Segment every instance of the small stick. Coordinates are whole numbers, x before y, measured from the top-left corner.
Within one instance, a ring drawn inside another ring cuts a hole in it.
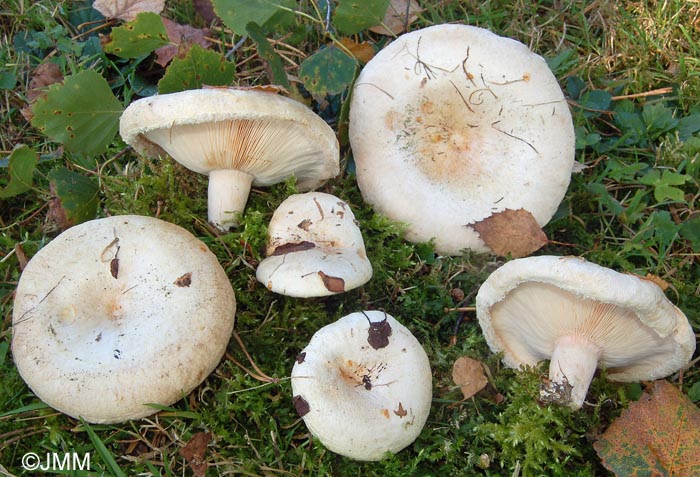
[[[467,306],[468,307],[443,308],[445,313],[452,312],[469,312],[476,311],[476,307],[471,306]]]
[[[645,92],[633,94],[626,95],[614,96],[610,99],[615,100],[629,99],[636,98],[645,97],[666,94],[674,92],[672,87],[665,87]]]

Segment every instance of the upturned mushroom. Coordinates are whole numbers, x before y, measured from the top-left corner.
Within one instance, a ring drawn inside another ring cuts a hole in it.
[[[213,253],[199,240],[183,228],[158,219],[140,216],[113,216],[76,225],[56,237],[33,256],[22,273],[15,294],[13,316],[12,352],[19,373],[35,394],[48,405],[70,416],[95,423],[112,423],[141,418],[157,412],[155,405],[170,405],[187,395],[207,377],[220,361],[233,330],[236,303],[234,293],[226,275]]]
[[[421,29],[402,35],[382,50],[366,64],[355,83],[350,109],[349,136],[356,167],[357,181],[363,197],[377,211],[394,220],[407,224],[406,238],[414,243],[432,240],[438,253],[457,255],[468,249],[483,252],[491,251],[473,226],[497,213],[507,211],[526,211],[541,228],[551,219],[566,192],[574,163],[574,129],[569,108],[559,84],[544,60],[521,43],[478,27],[448,24]]]
[[[480,288],[476,298],[477,316],[488,345],[496,353],[503,353],[503,362],[510,367],[533,366],[544,360],[550,360],[549,375],[540,392],[542,399],[580,408],[584,402],[591,381],[597,368],[605,368],[607,379],[624,382],[658,379],[673,373],[687,365],[695,351],[695,336],[686,316],[666,298],[661,288],[652,281],[633,275],[620,273],[575,257],[537,256],[510,261],[491,274]]]
[[[237,217],[244,209],[252,185],[269,186],[295,175],[299,191],[311,190],[339,173],[338,142],[332,129],[317,115],[301,103],[274,93],[251,89],[221,88],[207,88],[153,96],[135,101],[129,105],[121,116],[120,131],[122,138],[139,153],[146,156],[160,156],[166,154],[192,171],[208,175],[208,221],[224,232],[237,224]]]
[[[379,460],[387,453],[397,453],[412,443],[420,433],[428,417],[432,397],[432,374],[427,356],[421,345],[408,329],[391,316],[380,311],[364,311],[350,314],[318,330],[296,360],[291,375],[294,406],[310,431],[329,450],[357,460],[372,461]]]
[[[362,235],[350,206],[344,201],[330,194],[315,192],[296,194],[284,200],[274,213],[268,228],[269,237],[265,259],[259,263],[256,273],[257,279],[273,292],[296,297],[314,297],[331,295],[347,291],[365,284],[372,277],[372,266],[366,254]]]

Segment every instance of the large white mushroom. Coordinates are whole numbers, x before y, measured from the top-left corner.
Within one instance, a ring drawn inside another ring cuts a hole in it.
[[[35,254],[24,269],[16,290],[13,313],[12,353],[19,373],[36,395],[50,406],[71,416],[95,423],[110,423],[145,417],[157,411],[151,404],[170,405],[185,396],[208,376],[221,359],[233,330],[236,303],[233,290],[223,269],[207,246],[183,228],[158,219],[140,216],[115,216],[82,223],[60,234]]]
[[[575,257],[537,256],[510,261],[491,274],[480,288],[476,298],[477,316],[487,342],[494,352],[503,354],[503,362],[510,367],[533,366],[544,360],[550,360],[548,384],[541,390],[543,399],[568,404],[575,408],[582,407],[596,368],[606,368],[608,379],[625,382],[657,379],[673,373],[687,365],[693,355],[696,343],[692,328],[683,312],[668,300],[659,286],[652,281],[633,275],[620,273]]]
[[[126,108],[120,119],[120,132],[123,139],[142,155],[150,156],[169,155],[190,170],[209,176],[208,202],[208,220],[222,231],[237,225],[237,217],[244,209],[252,185],[263,186],[272,185],[295,175],[299,191],[311,190],[339,173],[338,142],[332,129],[317,115],[301,103],[274,93],[251,89],[221,88],[208,88],[153,96],[135,101]]]
[[[473,226],[499,212],[523,210],[530,213],[540,227],[550,220],[566,192],[574,163],[574,129],[569,109],[560,86],[544,60],[521,43],[478,27],[448,24],[420,29],[400,36],[369,61],[355,83],[350,110],[349,132],[358,183],[364,199],[389,218],[407,224],[406,238],[417,243],[433,239],[437,252],[458,255],[465,249],[487,252],[491,251]]]
[[[268,228],[269,238],[265,258],[258,266],[256,274],[258,280],[273,292],[296,297],[314,297],[331,295],[347,291],[365,284],[372,277],[372,266],[366,254],[362,234],[348,203],[330,194],[318,192],[309,192],[304,194],[294,194],[283,201],[274,213]]]
[[[391,316],[381,311],[367,311],[350,314],[318,330],[296,360],[291,374],[294,405],[310,431],[326,447],[332,451],[354,459],[367,461],[380,460],[387,452],[396,453],[412,443],[420,433],[428,417],[432,396],[432,374],[427,356],[421,345],[408,329]]]

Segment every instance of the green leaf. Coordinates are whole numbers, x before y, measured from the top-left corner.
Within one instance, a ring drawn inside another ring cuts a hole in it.
[[[694,218],[685,221],[681,224],[680,229],[680,236],[689,241],[694,252],[700,252],[700,218]],[[698,400],[700,400],[700,386],[698,392]]]
[[[293,12],[286,10],[290,7],[290,2],[283,0],[213,0],[212,3],[215,11],[225,25],[239,35],[247,35],[247,27],[249,23],[255,23],[259,25],[265,25],[268,21],[277,22],[282,22],[284,17],[293,16]]]
[[[0,89],[6,90],[10,90],[14,88],[17,82],[17,79],[15,75],[6,71],[2,71],[4,72],[0,72]]]
[[[211,86],[230,86],[235,78],[235,64],[229,61],[220,53],[206,49],[194,43],[184,58],[174,58],[168,67],[164,76],[158,83],[158,92],[162,94],[200,88],[204,85]]]
[[[686,141],[692,138],[694,133],[700,131],[700,113],[694,113],[690,115],[679,119],[677,128],[679,135],[679,139],[682,141]]]
[[[648,103],[644,105],[642,112],[642,116],[648,132],[652,138],[656,138],[665,133],[674,129],[678,126],[679,120],[673,117],[673,113],[671,109],[666,107],[663,103]]]
[[[287,89],[291,87],[287,77],[281,57],[275,51],[267,40],[263,30],[260,26],[255,23],[248,23],[247,30],[249,36],[256,44],[259,56],[267,63],[269,79],[272,84],[281,86]]]
[[[60,168],[50,172],[49,179],[52,186],[52,190],[59,204],[51,208],[60,207],[61,211],[65,214],[65,218],[70,225],[81,223],[92,219],[96,216],[99,203],[98,198],[99,188],[96,182],[86,177],[65,168]]]
[[[339,94],[347,89],[354,79],[357,66],[357,61],[336,47],[331,45],[306,58],[300,67],[299,76],[305,88],[315,96],[322,97],[328,94]]]
[[[580,101],[580,104],[585,110],[583,114],[587,117],[596,116],[600,114],[600,113],[609,109],[612,101],[612,95],[606,91],[602,90],[593,90],[583,94]]]
[[[638,180],[643,184],[654,186],[654,197],[657,202],[661,202],[667,199],[670,199],[676,202],[684,202],[684,191],[676,186],[684,185],[690,178],[688,175],[675,173],[675,172],[668,170],[659,171],[658,169],[653,169]]]
[[[390,0],[339,0],[333,18],[333,23],[340,32],[346,35],[351,35],[359,32],[363,30],[380,24],[389,6]]]
[[[112,92],[106,80],[98,72],[86,70],[77,74],[66,77],[63,83],[50,86],[46,94],[38,98],[32,106],[33,117],[31,123],[50,138],[63,144],[70,151],[92,154],[103,152],[112,141],[117,133],[120,117],[124,108]]]
[[[592,183],[585,186],[588,191],[596,196],[599,202],[603,207],[616,216],[618,216],[624,212],[624,207],[613,197],[609,193],[604,185],[599,183]]]
[[[5,187],[0,190],[0,198],[8,198],[25,192],[31,189],[32,185],[32,177],[38,161],[37,153],[26,145],[22,145],[14,149],[9,158],[8,171],[9,169],[9,181]]]
[[[122,26],[113,28],[110,36],[112,40],[104,45],[104,52],[123,58],[137,58],[150,53],[160,47],[169,44],[169,39],[161,17],[157,14],[152,12],[143,12],[138,14],[136,18]]]

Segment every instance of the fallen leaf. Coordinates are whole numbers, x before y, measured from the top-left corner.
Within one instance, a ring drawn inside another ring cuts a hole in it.
[[[293,404],[299,416],[303,417],[310,412],[310,407],[307,401],[300,395],[293,396]]]
[[[643,277],[638,277],[648,281],[649,281],[653,283],[659,287],[664,291],[666,291],[670,286],[670,284],[662,278],[658,276],[657,276],[650,273]]]
[[[188,287],[191,285],[192,281],[192,272],[188,272],[177,278],[174,282],[175,285],[179,287]]]
[[[46,62],[34,69],[30,75],[29,86],[26,93],[28,104],[20,111],[24,118],[28,121],[32,120],[33,114],[31,108],[31,104],[40,96],[44,94],[48,86],[57,83],[61,83],[64,78],[62,73],[58,65],[50,62]]]
[[[285,243],[278,246],[269,254],[270,256],[287,255],[285,254],[301,251],[303,251],[315,248],[315,243],[308,241],[302,241],[300,242],[295,242]]]
[[[401,402],[399,402],[398,407],[399,408],[393,411],[394,413],[395,414],[401,418],[405,417],[408,413],[403,407]]]
[[[105,17],[111,19],[117,19],[127,21],[135,19],[138,14],[144,12],[151,12],[159,14],[164,10],[165,0],[95,0],[93,3],[93,8],[100,12]]]
[[[244,86],[237,86],[229,87],[232,89],[244,91],[256,91],[274,94],[288,95],[289,91],[285,87],[277,85],[268,84],[264,85]]]
[[[488,384],[488,380],[485,374],[483,366],[480,361],[464,356],[457,359],[453,365],[452,374],[453,382],[461,389],[464,399],[468,399],[484,388]]]
[[[700,473],[700,410],[672,384],[664,380],[655,382],[651,388],[651,393],[648,389],[638,401],[632,403],[610,426],[594,445],[594,447],[604,466],[620,477],[665,476],[674,477],[697,477]]]
[[[335,293],[341,293],[345,291],[345,286],[344,279],[340,277],[331,276],[326,274],[322,271],[317,271],[318,274],[322,280],[324,285],[328,291]]]
[[[389,342],[389,337],[392,333],[392,329],[385,316],[385,318],[381,321],[377,322],[370,321],[367,342],[376,350],[388,346]]]
[[[204,19],[207,24],[211,24],[217,17],[212,4],[211,0],[194,0],[193,5],[196,12]]]
[[[488,247],[496,254],[500,256],[506,256],[510,254],[513,258],[518,258],[528,256],[548,243],[548,239],[530,212],[524,209],[513,210],[506,209],[468,226],[473,228]]]
[[[360,63],[365,64],[375,55],[375,50],[371,43],[364,41],[360,43],[355,42],[352,38],[345,37],[340,39],[340,42]]]
[[[164,67],[176,56],[184,56],[192,44],[197,44],[207,49],[211,45],[207,38],[210,34],[209,29],[202,29],[180,24],[166,18],[162,18],[170,43],[155,50],[156,58],[155,62]]]
[[[187,461],[195,476],[198,477],[204,477],[208,466],[205,460],[207,447],[213,435],[209,432],[201,432],[193,435],[186,445],[179,450],[180,455]]]
[[[391,0],[390,4],[382,21],[384,25],[372,26],[369,30],[375,33],[390,36],[398,35],[406,30],[406,26],[411,24],[418,18],[416,14],[422,11],[421,7],[416,0]],[[406,21],[406,13],[408,9],[408,21]],[[388,31],[384,24],[390,29]]]

